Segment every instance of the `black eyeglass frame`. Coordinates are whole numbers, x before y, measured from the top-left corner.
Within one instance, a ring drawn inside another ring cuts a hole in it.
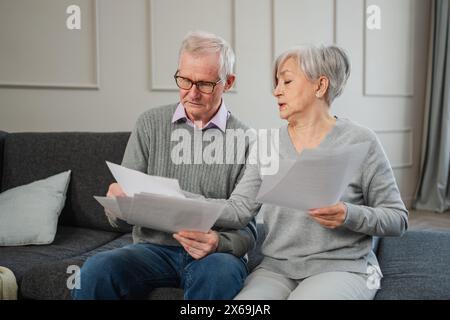
[[[215,88],[219,83],[223,82],[223,79],[220,79],[215,82],[203,81],[195,81],[195,82],[188,78],[180,76],[178,74],[178,69],[174,75],[175,82],[177,86],[181,89],[185,90],[189,90],[191,89],[193,85],[195,85],[197,89],[201,92],[205,94],[211,94],[214,92]],[[187,80],[191,83],[190,84],[189,88],[184,88],[180,86],[177,80],[178,78],[185,79],[183,80]],[[211,88],[212,86],[211,92],[204,92],[204,91],[200,89],[198,84],[202,84],[211,85]]]

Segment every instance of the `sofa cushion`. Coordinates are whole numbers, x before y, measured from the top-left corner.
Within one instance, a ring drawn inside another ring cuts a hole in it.
[[[417,230],[412,230],[405,233],[403,237],[387,238],[381,238],[378,250],[378,258],[383,276],[381,283],[381,288],[374,299],[450,299],[450,274],[449,270],[450,262],[450,232],[445,232]]]
[[[33,267],[41,264],[78,256],[101,246],[120,236],[120,233],[95,230],[80,228],[59,226],[53,243],[49,245],[37,246],[32,245],[16,247],[0,247],[0,265],[11,269],[15,275],[19,283],[24,275]]]
[[[68,190],[66,204],[61,214],[59,223],[65,225],[98,229],[108,231],[115,231],[108,222],[103,209],[94,199],[92,195],[104,195],[110,183],[114,181],[106,165],[105,160],[117,163],[121,163],[124,151],[129,137],[129,133],[98,133],[76,132],[65,132],[61,133],[10,133],[5,137],[3,179],[1,185],[2,190],[5,190],[39,180],[63,171],[72,170],[71,181]]]
[[[23,278],[20,288],[20,293],[22,298],[33,299],[71,299],[70,291],[67,287],[67,279],[71,274],[67,273],[68,267],[72,265],[81,268],[84,262],[90,257],[100,252],[122,247],[132,243],[132,237],[129,232],[103,245],[75,256],[48,263],[40,264],[27,271]],[[183,300],[183,290],[179,288],[164,288],[155,288],[149,295],[147,299],[154,300]],[[264,227],[262,223],[257,223],[258,237],[258,242],[256,247],[249,252],[249,262],[248,266],[251,271],[261,261],[262,257],[260,250],[261,243],[264,239]]]
[[[150,292],[149,297],[148,295],[148,300],[183,300],[184,298],[184,293],[183,289],[179,288],[160,287],[162,288],[156,288]]]
[[[42,180],[39,180],[26,185],[10,189],[0,194],[0,246],[16,246],[34,244],[50,244],[54,239],[57,229],[58,218],[65,203],[67,189],[70,179],[70,170]]]
[[[33,299],[71,300],[71,293],[67,283],[74,285],[74,282],[75,270],[80,269],[87,258],[103,251],[119,248],[132,243],[132,239],[131,234],[124,234],[115,239],[97,247],[91,250],[87,249],[84,253],[66,258],[37,265],[27,271],[22,279],[20,287],[20,294],[22,298]]]

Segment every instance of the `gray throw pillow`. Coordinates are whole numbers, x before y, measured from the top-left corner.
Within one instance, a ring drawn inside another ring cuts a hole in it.
[[[15,246],[33,244],[48,244],[53,242],[56,232],[58,219],[65,203],[67,189],[69,184],[71,171],[69,170],[42,180],[8,190],[0,194],[0,246]]]

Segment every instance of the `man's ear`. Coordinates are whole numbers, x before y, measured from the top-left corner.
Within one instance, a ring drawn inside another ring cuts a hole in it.
[[[225,92],[229,90],[233,87],[235,81],[235,77],[236,78],[234,74],[231,74],[227,76],[227,79],[225,83],[224,90]]]

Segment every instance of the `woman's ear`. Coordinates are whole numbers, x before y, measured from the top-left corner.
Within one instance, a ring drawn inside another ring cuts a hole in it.
[[[235,81],[235,75],[233,74],[231,74],[227,76],[227,79],[225,83],[224,90],[225,92],[231,89],[232,88]]]
[[[328,78],[324,76],[320,76],[317,83],[316,93],[316,97],[321,98],[325,96],[329,86],[329,80]]]

